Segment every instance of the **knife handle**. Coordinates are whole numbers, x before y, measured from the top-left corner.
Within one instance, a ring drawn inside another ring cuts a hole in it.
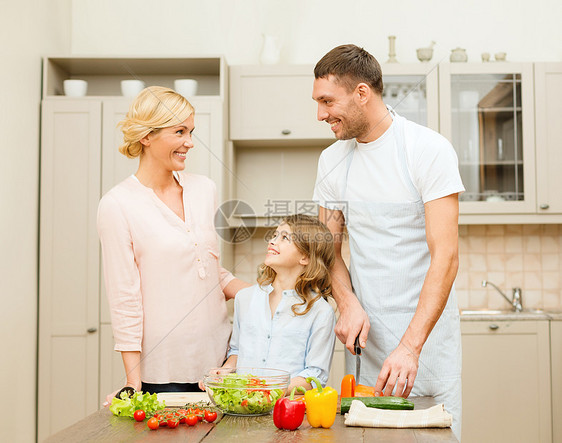
[[[356,355],[361,355],[362,348],[361,347],[359,341],[359,336],[357,336],[355,340],[354,347],[354,348]]]

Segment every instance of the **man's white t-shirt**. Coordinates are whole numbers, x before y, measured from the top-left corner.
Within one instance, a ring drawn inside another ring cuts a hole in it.
[[[404,177],[395,132],[395,120],[380,138],[370,143],[359,143],[354,140],[340,140],[325,149],[320,156],[313,200],[325,208],[342,210],[345,206],[344,201],[381,202],[414,202],[421,199],[424,203],[465,190],[459,173],[457,155],[449,141],[437,132],[399,116],[395,116],[403,121],[407,169],[409,176],[419,195],[414,195]],[[347,193],[344,197],[345,182],[348,155],[355,149],[348,173]]]

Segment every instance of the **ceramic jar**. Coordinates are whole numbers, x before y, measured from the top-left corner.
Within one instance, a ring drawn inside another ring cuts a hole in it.
[[[468,58],[465,49],[458,47],[452,50],[451,49],[450,61],[453,62],[467,62]]]

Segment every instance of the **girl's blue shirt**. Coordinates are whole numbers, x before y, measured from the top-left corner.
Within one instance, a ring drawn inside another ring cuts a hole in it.
[[[335,317],[334,310],[327,301],[321,298],[315,302],[307,314],[296,316],[290,306],[303,301],[294,290],[285,290],[275,313],[272,318],[269,302],[269,294],[274,290],[271,285],[263,286],[255,285],[238,292],[235,298],[235,307],[232,333],[228,355],[238,355],[237,367],[265,367],[286,370],[291,374],[291,378],[298,376],[305,377],[316,376],[324,386],[328,379],[335,341]]]

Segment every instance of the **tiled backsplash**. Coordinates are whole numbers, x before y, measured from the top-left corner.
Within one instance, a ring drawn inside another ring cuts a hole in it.
[[[511,298],[511,288],[519,286],[522,290],[523,307],[562,310],[562,225],[464,225],[459,227],[459,240],[460,264],[456,282],[456,291],[460,308],[479,309],[483,308],[500,309],[509,307],[504,299],[491,287],[483,288],[481,284],[482,280],[488,280],[495,284]],[[251,240],[235,246],[235,275],[243,280],[255,282],[257,274],[257,268],[263,261],[266,251],[265,238],[268,230],[264,228],[257,230]],[[349,254],[345,244],[342,253],[345,259]]]
[[[489,280],[502,289],[511,299],[511,287],[521,287],[523,306],[527,308],[562,309],[562,282],[560,276],[562,269],[562,230],[560,225],[469,225],[459,227],[459,238],[460,264],[456,282],[457,295],[460,308],[480,309],[481,308],[500,309],[508,307],[507,303],[494,288],[483,288],[481,284],[482,280]]]

